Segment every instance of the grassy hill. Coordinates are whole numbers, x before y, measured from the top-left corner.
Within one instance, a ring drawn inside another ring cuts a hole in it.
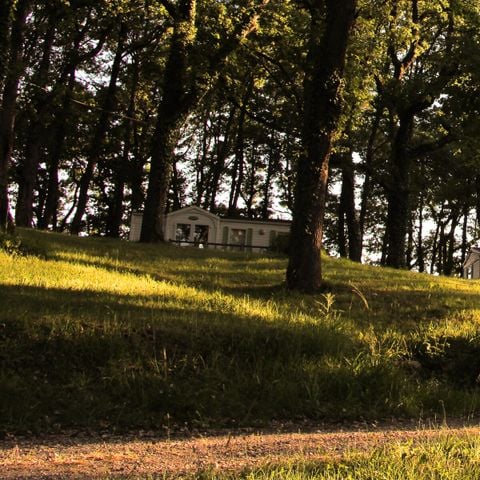
[[[19,230],[21,245],[4,239],[0,257],[0,430],[33,431],[78,428],[107,429],[144,428],[167,429],[180,426],[252,425],[272,420],[417,418],[478,415],[480,406],[477,378],[480,372],[480,283],[358,265],[344,260],[325,259],[324,271],[330,292],[314,296],[289,292],[282,286],[286,261],[283,257],[184,249],[169,245],[141,245],[118,241]]]

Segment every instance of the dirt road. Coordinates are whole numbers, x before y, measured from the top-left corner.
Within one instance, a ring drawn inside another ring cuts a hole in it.
[[[301,457],[311,460],[321,460],[337,458],[349,450],[365,451],[389,443],[416,439],[420,440],[448,434],[463,435],[480,433],[480,427],[424,428],[383,426],[344,431],[325,431],[310,429],[308,433],[238,432],[232,435],[225,432],[193,436],[189,438],[162,438],[146,434],[124,436],[120,437],[79,435],[74,433],[32,439],[8,437],[0,442],[0,479],[69,479],[117,477],[129,477],[192,474],[201,470],[235,471],[263,466]]]

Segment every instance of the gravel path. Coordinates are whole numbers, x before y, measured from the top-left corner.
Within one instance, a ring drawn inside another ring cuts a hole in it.
[[[211,469],[225,472],[257,467],[302,457],[311,460],[324,460],[338,458],[348,450],[366,451],[390,443],[413,439],[420,440],[448,434],[463,435],[480,433],[480,427],[429,428],[393,428],[386,427],[344,431],[311,431],[307,433],[239,433],[231,434],[221,433],[187,438],[169,439],[146,435],[125,437],[64,435],[39,438],[7,438],[0,442],[0,479],[72,479],[116,477],[131,477],[163,475],[176,476],[183,474],[194,474],[200,470]]]

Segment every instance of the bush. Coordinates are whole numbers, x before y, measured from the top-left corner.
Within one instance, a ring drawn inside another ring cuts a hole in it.
[[[19,237],[4,232],[0,232],[0,249],[10,255],[23,255],[23,248],[22,243]]]

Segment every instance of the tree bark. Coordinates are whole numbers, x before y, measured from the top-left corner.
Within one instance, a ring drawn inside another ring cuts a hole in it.
[[[52,229],[56,231],[58,224],[58,205],[60,197],[59,186],[59,168],[63,153],[67,133],[68,125],[67,121],[71,114],[72,109],[72,105],[71,101],[75,84],[76,70],[75,64],[68,67],[66,90],[64,94],[61,108],[54,121],[53,132],[53,141],[47,161],[47,192],[43,214],[38,224],[38,228],[43,229],[47,229],[51,225]]]
[[[0,90],[3,89],[5,76],[7,72],[9,43],[9,38],[13,0],[0,0]]]
[[[460,213],[458,207],[453,207],[451,214],[451,222],[450,229],[447,235],[445,240],[446,244],[446,252],[444,262],[444,274],[448,276],[452,275],[454,271],[454,254],[456,246],[455,232],[459,222],[460,217]]]
[[[237,215],[238,205],[244,177],[244,153],[245,141],[244,137],[245,117],[245,110],[253,88],[253,80],[251,80],[248,85],[245,95],[242,102],[242,107],[239,114],[234,150],[235,150],[234,162],[232,167],[230,193],[229,197],[228,216],[233,217]]]
[[[466,202],[463,208],[463,212],[462,235],[461,249],[460,270],[459,274],[463,274],[463,270],[462,267],[466,259],[468,246],[468,240],[467,235],[468,231],[469,211],[469,206],[467,202]]]
[[[195,41],[196,0],[183,0],[179,2],[175,16],[174,30],[171,39],[169,53],[164,72],[162,98],[158,108],[156,129],[154,135],[152,146],[151,166],[141,232],[140,241],[145,242],[164,241],[163,220],[167,202],[168,191],[173,170],[174,151],[179,139],[181,127],[187,117],[190,106],[186,98],[187,93],[185,89],[187,84],[189,52]]]
[[[406,258],[406,266],[408,269],[412,269],[413,260],[414,240],[414,235],[413,228],[414,224],[413,213],[411,211],[408,219],[407,230],[407,235]]]
[[[365,180],[362,189],[360,211],[360,219],[359,217],[361,236],[362,244],[363,246],[363,239],[365,230],[365,226],[369,205],[368,201],[371,193],[372,185],[372,169],[374,161],[374,157],[375,151],[374,152],[375,142],[382,115],[383,107],[378,105],[375,112],[375,116],[372,125],[368,139],[365,160]]]
[[[39,90],[33,95],[34,101],[32,116],[28,130],[28,136],[26,142],[25,157],[20,169],[18,192],[15,214],[15,220],[17,225],[23,227],[32,227],[33,219],[33,213],[34,193],[37,180],[37,172],[41,159],[41,152],[44,142],[46,117],[50,107],[51,96],[42,90]],[[42,57],[38,71],[34,78],[34,83],[43,89],[47,85],[50,66],[50,60],[56,29],[55,22],[55,18],[51,16],[44,40]]]
[[[261,218],[264,220],[268,220],[271,211],[270,210],[272,203],[271,199],[272,183],[275,174],[278,170],[280,159],[280,147],[276,140],[274,131],[271,131],[269,138],[269,147],[268,162],[262,190],[263,190],[263,198],[261,206]]]
[[[425,271],[425,263],[423,241],[423,228],[424,206],[424,195],[421,191],[420,195],[418,211],[419,221],[417,236],[417,246],[416,251],[417,263],[418,271],[421,273]]]
[[[216,202],[221,178],[225,171],[225,164],[231,150],[231,143],[232,129],[234,129],[234,122],[236,114],[236,106],[233,106],[230,111],[226,125],[223,128],[224,140],[221,142],[217,142],[216,157],[214,164],[212,165],[208,190],[208,211],[215,213],[216,211]]]
[[[432,248],[432,252],[430,268],[430,274],[433,274],[435,271],[435,265],[437,260],[439,247],[439,238],[441,226],[441,213],[443,213],[443,205],[442,208],[440,215],[437,217],[436,222],[435,234],[434,235]]]
[[[149,150],[146,146],[150,137],[150,133],[146,127],[140,128],[137,123],[133,129],[133,158],[130,164],[129,177],[129,182],[131,189],[131,208],[132,212],[137,212],[142,209],[144,202],[145,194],[143,184],[145,178],[144,171],[145,165],[147,161],[147,154]],[[143,123],[146,125],[151,123],[151,112],[146,111],[143,117]]]
[[[360,223],[355,204],[355,186],[354,167],[352,155],[353,151],[350,151],[342,156],[342,181],[341,200],[343,207],[342,209],[346,219],[348,238],[348,256],[351,261],[361,262],[362,252],[362,239]]]
[[[343,195],[343,185],[342,187],[342,191],[340,196],[340,200],[338,206],[338,212],[337,235],[338,253],[341,258],[347,258],[348,253],[347,244],[347,238],[345,232],[346,227],[345,220],[345,201]]]
[[[305,77],[303,85],[304,102],[302,137],[303,152],[298,163],[295,199],[291,232],[289,262],[287,270],[287,286],[292,289],[310,292],[318,291],[322,286],[322,276],[320,255],[323,233],[323,226],[327,188],[329,160],[334,136],[337,131],[341,108],[339,98],[348,42],[355,15],[356,0],[346,0],[342,2],[327,0],[310,2],[310,11],[311,17]],[[322,21],[323,6],[326,6],[326,18]]]
[[[409,211],[410,177],[410,166],[411,162],[407,150],[413,124],[414,113],[409,111],[400,117],[398,129],[393,140],[391,159],[391,178],[386,193],[388,205],[387,214],[387,246],[386,265],[396,268],[402,268],[406,266],[406,238],[407,232]]]
[[[109,205],[106,224],[106,235],[115,238],[120,237],[120,229],[122,221],[125,184],[127,180],[127,173],[130,163],[130,156],[132,145],[133,119],[135,115],[136,97],[139,79],[139,73],[138,64],[135,62],[133,73],[129,99],[124,126],[124,139],[122,156],[118,157],[113,169],[114,185],[113,197]]]
[[[9,180],[9,171],[13,147],[13,139],[17,97],[19,82],[24,70],[22,51],[24,40],[24,36],[25,24],[29,9],[29,0],[19,0],[16,5],[15,16],[11,31],[10,41],[9,58],[2,99],[2,103],[0,109],[0,230],[5,231],[10,228],[12,224],[9,206],[8,190]]]

